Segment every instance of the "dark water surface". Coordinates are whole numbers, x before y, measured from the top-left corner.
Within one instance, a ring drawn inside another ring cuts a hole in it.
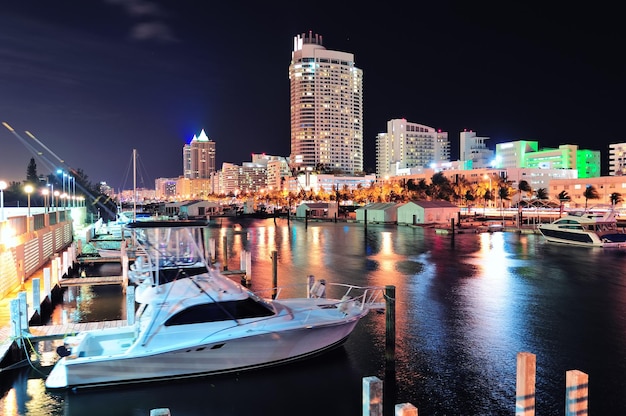
[[[272,287],[272,251],[278,251],[278,285],[303,284],[308,274],[334,282],[396,286],[396,354],[395,379],[385,366],[385,314],[369,313],[343,347],[327,355],[296,364],[259,371],[185,381],[127,386],[111,389],[53,394],[45,391],[43,377],[38,371],[29,369],[2,375],[0,415],[120,415],[147,416],[154,408],[169,407],[172,416],[211,415],[362,415],[362,378],[373,375],[384,381],[385,415],[392,415],[396,403],[413,403],[422,415],[515,415],[516,359],[518,352],[532,352],[537,358],[536,415],[565,415],[565,371],[577,369],[589,374],[589,412],[594,415],[626,415],[626,252],[561,246],[545,243],[541,236],[512,233],[459,234],[455,236],[436,234],[433,229],[387,226],[323,223],[304,224],[270,219],[242,223],[245,233],[235,233],[226,219],[221,229],[212,228],[221,259],[223,236],[227,236],[229,269],[238,269],[242,249],[252,253],[252,290]],[[119,288],[90,287],[66,293],[64,305],[56,309],[52,319],[92,320],[119,319],[125,316],[123,297]],[[53,345],[41,345],[41,363],[54,361]]]

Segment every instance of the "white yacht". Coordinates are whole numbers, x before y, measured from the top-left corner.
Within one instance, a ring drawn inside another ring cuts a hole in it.
[[[306,358],[339,346],[347,339],[359,321],[372,309],[384,308],[384,287],[359,287],[317,280],[312,284],[303,284],[302,297],[281,299],[281,288],[271,289],[269,298],[260,296],[214,269],[209,262],[204,243],[208,229],[206,221],[145,221],[131,223],[126,226],[135,231],[138,244],[142,245],[146,255],[137,259],[129,273],[129,280],[134,281],[137,306],[135,323],[131,326],[88,331],[66,338],[63,346],[58,348],[60,357],[44,383],[48,389],[72,389],[202,376],[271,366]],[[325,294],[340,288],[343,296],[332,298]]]
[[[560,218],[549,224],[539,224],[538,229],[548,242],[568,244],[593,247],[610,247],[615,248],[626,247],[626,233],[623,227],[618,227],[615,211],[611,210],[603,212],[590,212],[584,211],[568,212],[565,216]]]

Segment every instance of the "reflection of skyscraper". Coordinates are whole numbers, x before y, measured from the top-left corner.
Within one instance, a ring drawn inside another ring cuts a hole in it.
[[[309,168],[331,172],[351,174],[363,171],[363,124],[362,91],[363,71],[354,65],[354,54],[329,50],[322,46],[322,36],[310,33],[295,36],[291,63],[289,67],[291,115],[291,145],[290,166],[298,170]]]
[[[211,173],[215,172],[216,168],[215,163],[215,142],[209,139],[203,129],[198,137],[194,136],[190,143],[183,146],[183,169],[185,178],[210,178]]]

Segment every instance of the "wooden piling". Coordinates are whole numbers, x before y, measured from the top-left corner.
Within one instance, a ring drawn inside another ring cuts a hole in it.
[[[128,325],[133,325],[135,322],[135,286],[130,284],[126,290],[126,317]]]
[[[362,384],[363,391],[362,396],[363,394],[362,402],[363,406],[362,413],[363,416],[383,416],[383,382],[376,376],[363,377],[363,386]]]
[[[170,409],[168,408],[159,408],[157,409],[151,409],[150,412],[150,416],[171,416]]]
[[[589,385],[588,374],[585,373],[578,370],[570,370],[566,372],[566,395],[565,416],[571,416],[588,415],[588,389]]]
[[[275,299],[277,294],[277,285],[278,287],[277,278],[277,251],[273,250],[271,255],[272,259],[272,286],[273,288],[272,299]]]
[[[209,241],[209,250],[210,256],[209,261],[210,263],[214,263],[216,259],[216,242],[215,238],[210,238]]]
[[[126,291],[129,285],[128,284],[129,263],[129,259],[127,255],[125,253],[122,257],[122,289],[123,293],[126,293]]]
[[[409,403],[404,403],[400,404],[395,405],[395,416],[418,416],[418,408],[413,405]]]
[[[385,298],[386,306],[385,310],[386,322],[386,347],[385,351],[386,367],[389,368],[395,368],[395,339],[396,335],[395,320],[395,286],[389,285],[385,287]]]
[[[20,348],[21,346],[21,340],[22,330],[20,312],[20,303],[19,299],[12,299],[10,302],[10,314],[11,332],[11,336],[15,341]]]
[[[51,303],[52,301],[51,288],[52,288],[51,283],[51,270],[49,267],[45,267],[43,271],[44,283],[44,297],[48,297],[50,301]]]
[[[519,352],[517,356],[516,400],[516,416],[535,416],[535,393],[536,363],[536,355],[528,352]]]
[[[18,294],[19,311],[20,325],[21,330],[27,330],[29,326],[29,322],[27,298],[27,291],[20,291]]]
[[[228,270],[228,265],[227,267],[228,259],[228,255],[227,240],[227,236],[223,236],[223,251],[222,249],[223,255],[223,270],[226,271]]]
[[[450,219],[451,225],[451,239],[452,243],[454,243],[455,235],[455,219],[453,218]]]
[[[40,279],[38,278],[33,278],[32,281],[32,291],[33,307],[35,312],[38,317],[41,317],[41,306],[42,300],[41,302],[40,283]]]

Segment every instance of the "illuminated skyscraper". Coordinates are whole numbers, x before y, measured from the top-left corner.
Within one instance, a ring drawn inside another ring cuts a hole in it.
[[[201,178],[205,179],[210,178],[211,174],[215,172],[216,168],[215,155],[215,142],[209,139],[203,129],[198,137],[194,136],[189,144],[184,145],[183,150],[183,167],[184,177],[192,179]]]
[[[291,116],[291,146],[290,165],[292,169],[301,170],[310,169],[332,173],[356,174],[363,171],[363,97],[362,93],[363,71],[354,65],[354,55],[350,53],[328,50],[322,44],[322,36],[310,33],[295,36],[291,62],[289,69]]]

